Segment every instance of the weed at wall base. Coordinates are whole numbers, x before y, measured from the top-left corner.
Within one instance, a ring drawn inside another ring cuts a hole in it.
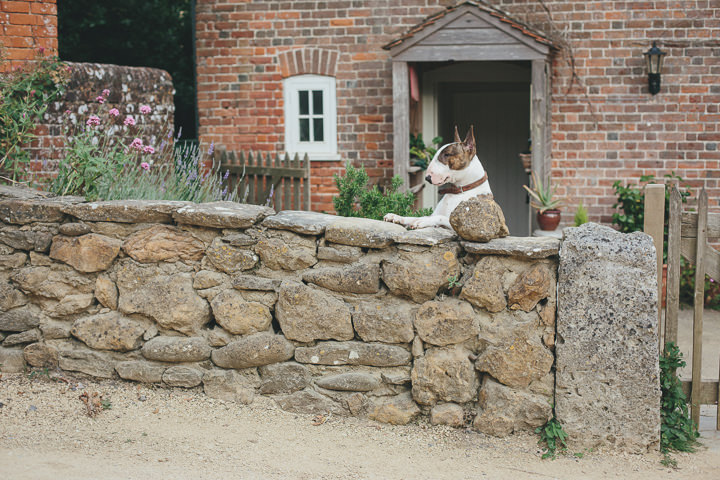
[[[566,441],[568,437],[562,426],[553,413],[553,417],[544,425],[536,429],[534,432],[540,434],[539,445],[544,446],[544,452],[541,459],[546,459],[548,458],[555,459],[559,449],[559,453],[567,453],[567,446]]]
[[[698,442],[699,433],[697,427],[691,419],[686,397],[682,389],[682,385],[676,374],[677,368],[683,368],[686,364],[678,347],[672,342],[668,342],[665,347],[665,352],[660,358],[660,382],[662,395],[661,406],[661,451],[664,455],[663,465],[670,466],[676,466],[676,461],[669,456],[672,451],[689,452],[694,452]]]

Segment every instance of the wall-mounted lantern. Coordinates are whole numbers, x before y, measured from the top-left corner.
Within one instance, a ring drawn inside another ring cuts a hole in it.
[[[661,84],[661,73],[664,57],[667,53],[661,50],[657,46],[655,41],[652,46],[644,55],[646,58],[648,69],[648,84],[649,92],[653,95],[659,93]]]

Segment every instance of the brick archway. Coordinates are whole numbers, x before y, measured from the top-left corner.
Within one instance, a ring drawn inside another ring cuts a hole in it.
[[[282,78],[305,74],[314,74],[335,77],[337,68],[337,62],[339,55],[337,51],[326,49],[306,48],[279,53],[278,58]]]

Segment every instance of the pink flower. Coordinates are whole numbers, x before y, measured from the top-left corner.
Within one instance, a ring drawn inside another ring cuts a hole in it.
[[[105,89],[102,91],[102,95],[106,97],[109,96],[110,92],[110,90],[109,89]]]
[[[151,107],[147,105],[144,105],[140,106],[139,110],[141,114],[149,114],[151,111]]]
[[[117,108],[113,108],[108,111],[109,116],[110,115],[116,117],[120,114],[119,110]]]
[[[128,116],[124,121],[124,125],[127,126],[133,126],[137,123],[136,122],[132,116]]]
[[[86,123],[88,126],[92,126],[91,127],[100,125],[100,119],[99,117],[95,115],[91,115],[88,119]]]
[[[131,141],[130,148],[140,151],[143,149],[143,143],[141,139],[140,138],[135,138],[132,142]]]
[[[106,101],[105,100],[103,96],[99,96],[95,99],[98,103],[102,104]]]
[[[141,168],[147,171],[151,170],[150,169],[150,165],[146,162],[142,162],[140,165]]]
[[[151,145],[150,147],[149,145],[144,147],[143,152],[147,154],[152,154],[156,151],[155,150]]]
[[[44,54],[45,50],[45,48],[43,47],[39,47],[37,50],[38,53],[40,54]]]
[[[30,96],[34,96],[36,91],[34,89],[30,91]]]
[[[67,109],[64,113],[68,115],[70,115],[72,113],[71,110]]]

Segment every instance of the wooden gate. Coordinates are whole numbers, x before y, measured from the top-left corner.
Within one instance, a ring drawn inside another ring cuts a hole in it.
[[[718,405],[718,412],[716,429],[720,430],[720,381],[702,381],[702,347],[705,274],[720,281],[720,253],[708,244],[707,238],[720,238],[720,214],[708,214],[708,198],[704,187],[699,194],[697,212],[683,211],[681,197],[676,185],[671,185],[668,226],[666,315],[664,333],[660,330],[661,347],[668,342],[678,343],[678,326],[681,256],[696,267],[694,282],[692,369],[691,381],[683,381],[683,388],[690,403],[692,420],[699,426],[700,405]],[[663,228],[665,205],[665,185],[648,185],[646,189],[645,204],[645,231],[653,236],[657,246],[659,242],[658,263],[662,265]],[[658,281],[658,301],[662,302],[662,282]]]
[[[242,202],[250,204],[272,206],[276,211],[285,210],[310,210],[310,162],[307,154],[301,159],[297,153],[292,159],[286,152],[283,157],[279,154],[245,153],[227,152],[223,150],[216,150],[214,160],[219,164],[221,172],[229,171],[228,184],[230,189],[236,189]]]

